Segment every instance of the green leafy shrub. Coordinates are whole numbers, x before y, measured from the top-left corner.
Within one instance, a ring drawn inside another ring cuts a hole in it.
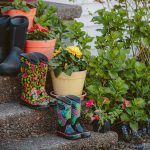
[[[100,118],[99,123],[102,124],[105,120],[109,120],[113,123],[119,120],[129,125],[133,130],[137,130],[140,123],[146,120],[149,115],[150,99],[150,75],[150,68],[146,60],[143,60],[142,63],[138,61],[137,56],[141,51],[142,48],[145,51],[149,50],[149,45],[148,38],[150,29],[149,24],[147,19],[143,19],[148,16],[147,3],[143,4],[145,1],[134,1],[136,8],[131,11],[133,11],[132,15],[128,12],[129,6],[128,0],[122,0],[110,10],[103,9],[98,11],[96,16],[93,18],[93,22],[99,25],[98,31],[101,32],[101,35],[96,37],[96,42],[95,42],[98,53],[98,56],[93,56],[89,57],[88,64],[89,64],[87,68],[88,72],[86,83],[86,90],[87,90],[89,99],[94,99],[95,105],[94,103],[95,109],[99,110],[100,114]],[[102,97],[107,97],[110,101],[106,108],[102,105],[103,101]],[[131,49],[134,58],[127,57]],[[130,103],[132,107],[124,107],[125,103]],[[116,113],[113,117],[109,117],[110,114],[114,114],[115,110],[121,113]],[[86,112],[91,115],[91,112]]]

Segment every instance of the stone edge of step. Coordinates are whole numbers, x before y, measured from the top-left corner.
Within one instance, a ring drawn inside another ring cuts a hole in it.
[[[59,17],[61,17],[63,19],[70,19],[79,18],[81,16],[82,12],[82,7],[78,5],[65,4],[53,2],[45,1],[48,5],[52,6],[56,6],[58,9],[57,13]]]
[[[117,143],[118,139],[118,135],[114,132],[110,132],[102,134],[100,133],[96,133],[92,132],[92,136],[89,138],[76,140],[74,141],[63,139],[65,138],[57,137],[56,135],[48,134],[38,137],[32,137],[19,141],[15,141],[4,145],[0,145],[0,149],[3,150],[34,150],[32,149],[39,150],[74,150],[85,149],[87,150],[105,148],[111,148]]]

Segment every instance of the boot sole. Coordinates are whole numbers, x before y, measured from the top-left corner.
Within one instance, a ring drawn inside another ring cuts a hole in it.
[[[76,134],[79,136],[74,136],[73,138],[71,134],[70,136],[61,132],[58,131],[56,132],[58,136],[62,137],[69,140],[76,140],[81,139],[81,134]]]
[[[49,108],[49,104],[47,105],[33,105],[29,104],[24,101],[21,101],[20,104],[28,107],[31,109],[39,110],[40,109],[45,109]]]

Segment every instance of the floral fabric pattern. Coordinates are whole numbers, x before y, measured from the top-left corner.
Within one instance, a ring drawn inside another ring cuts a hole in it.
[[[50,99],[45,90],[45,87],[46,77],[48,69],[48,65],[46,64],[41,63],[37,64],[38,65],[32,63],[27,59],[22,56],[21,59],[21,78],[22,90],[22,94],[21,99],[27,103],[33,105],[46,105],[48,104]]]

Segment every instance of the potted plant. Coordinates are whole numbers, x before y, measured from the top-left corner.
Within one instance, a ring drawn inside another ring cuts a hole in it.
[[[65,48],[61,48],[54,53],[53,58],[50,62],[49,64],[51,65],[51,73],[52,81],[54,92],[57,95],[65,96],[66,95],[73,95],[80,96],[82,95],[84,83],[86,76],[87,71],[86,70],[87,63],[86,62],[83,58],[84,57],[82,53],[78,47],[74,46],[72,46]]]
[[[28,30],[26,44],[25,52],[27,53],[34,52],[38,52],[42,53],[47,56],[49,60],[51,60],[53,53],[55,47],[56,39],[52,38],[54,37],[52,33],[46,28],[45,28],[38,24],[36,24]]]
[[[31,28],[33,26],[34,18],[34,17],[36,13],[36,9],[33,5],[29,4],[27,4],[25,0],[14,0],[13,2],[9,2],[1,6],[1,12],[3,15],[16,16],[20,15],[25,16],[27,17],[29,21],[29,25],[28,28]]]

